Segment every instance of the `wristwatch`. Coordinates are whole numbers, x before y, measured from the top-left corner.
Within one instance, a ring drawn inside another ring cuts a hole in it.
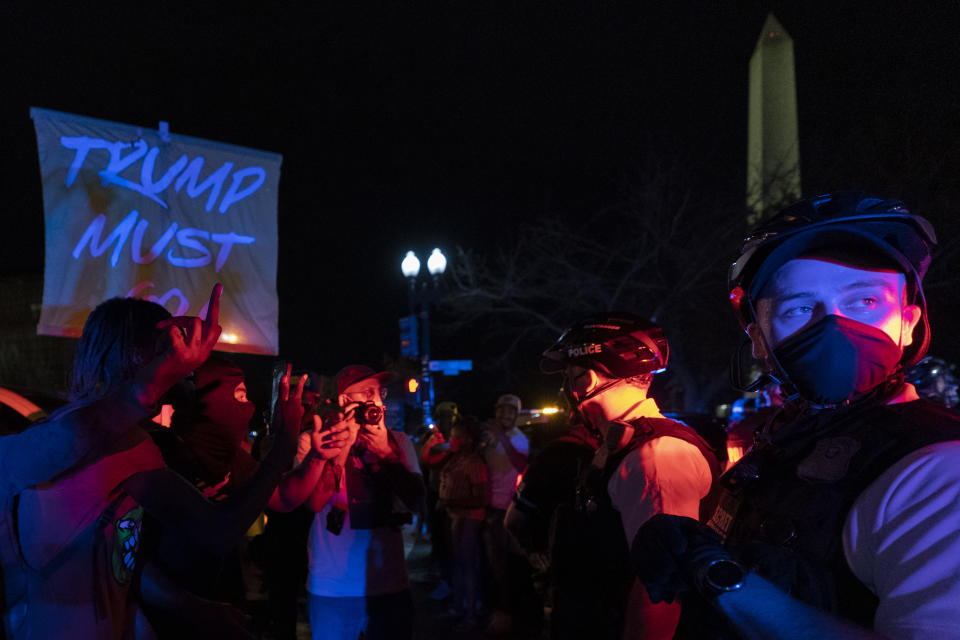
[[[699,573],[698,587],[700,592],[706,597],[715,597],[724,593],[736,591],[743,587],[747,572],[740,564],[729,558],[716,558],[707,563]]]

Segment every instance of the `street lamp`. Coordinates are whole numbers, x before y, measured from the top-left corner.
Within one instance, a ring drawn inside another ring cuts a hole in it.
[[[434,248],[427,261],[427,265],[429,273],[434,276],[438,276],[444,273],[447,263],[447,259],[442,253],[439,248]],[[413,252],[408,252],[408,255],[413,255]]]
[[[407,251],[401,263],[401,273],[410,281],[409,304],[411,319],[417,319],[412,330],[420,334],[419,340],[415,340],[419,347],[415,356],[419,358],[421,366],[421,404],[424,414],[424,425],[432,425],[432,410],[434,403],[434,390],[429,368],[430,354],[429,308],[436,300],[440,291],[439,277],[444,273],[448,261],[439,248],[434,248],[427,260],[427,269],[431,278],[422,280],[418,279],[421,264],[419,259],[413,251]]]
[[[413,251],[408,251],[401,263],[401,270],[404,276],[411,279],[416,278],[420,270],[420,261]],[[428,269],[430,263],[428,259]]]

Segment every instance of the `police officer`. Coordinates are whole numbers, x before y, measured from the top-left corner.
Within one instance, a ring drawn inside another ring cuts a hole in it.
[[[557,542],[570,552],[555,553],[555,570],[568,588],[557,591],[551,622],[553,638],[616,637],[671,638],[678,613],[674,605],[653,605],[628,569],[628,543],[642,524],[655,513],[668,513],[697,518],[701,499],[708,493],[718,463],[709,446],[689,427],[663,417],[654,399],[647,395],[654,374],[665,370],[670,352],[661,327],[641,317],[624,313],[608,313],[589,317],[571,327],[543,355],[541,366],[544,371],[563,373],[571,404],[595,430],[601,443],[577,485],[576,507]]]
[[[928,355],[907,373],[906,380],[915,386],[920,397],[939,402],[945,406],[954,408],[960,405],[960,394],[958,394],[958,379],[956,366],[940,358]]]
[[[570,412],[564,434],[550,441],[532,460],[525,472],[505,516],[505,526],[519,544],[533,567],[543,574],[549,571],[551,547],[550,540],[552,522],[558,509],[573,507],[577,484],[581,475],[590,463],[597,450],[598,442],[595,431],[586,427],[579,413]]]
[[[847,192],[802,201],[781,212],[747,239],[740,259],[732,267],[729,281],[733,306],[769,376],[779,384],[787,404],[763,429],[753,450],[721,478],[718,507],[705,526],[688,519],[659,516],[642,527],[633,544],[634,565],[654,600],[682,596],[689,637],[838,638],[957,638],[960,594],[960,416],[920,398],[903,373],[923,357],[931,338],[921,283],[936,239],[931,225],[898,202]],[[689,619],[686,614],[706,600],[721,620]]]

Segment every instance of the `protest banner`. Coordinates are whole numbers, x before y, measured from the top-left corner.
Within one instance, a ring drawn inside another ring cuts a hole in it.
[[[277,255],[277,193],[282,157],[277,154],[169,133],[163,125],[156,130],[35,108],[31,110],[37,136],[45,219],[45,261],[43,299],[38,334],[77,337],[89,312],[102,301],[119,295],[156,301],[175,315],[203,315],[210,290],[217,281],[224,285],[220,319],[223,330],[218,350],[277,355],[278,347],[276,275]]]

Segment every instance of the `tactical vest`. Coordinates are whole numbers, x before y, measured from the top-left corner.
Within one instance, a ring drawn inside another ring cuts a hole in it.
[[[903,457],[927,445],[960,438],[960,414],[930,402],[921,400],[907,403],[847,408],[825,411],[787,423],[768,438],[761,439],[751,452],[721,478],[717,509],[707,523],[727,537],[727,546],[734,550],[744,565],[802,601],[871,629],[878,599],[854,576],[847,564],[842,547],[842,532],[847,514],[857,498],[873,481]],[[698,637],[703,638],[704,619]]]
[[[626,456],[646,443],[658,437],[669,436],[684,440],[699,448],[716,478],[719,467],[716,457],[709,445],[691,428],[681,423],[663,418],[641,418],[627,422],[634,428],[634,435],[626,446],[609,456],[603,468],[589,466],[579,480],[574,508],[568,512],[564,535],[556,537],[555,541],[563,546],[552,553],[558,590],[550,625],[563,637],[576,638],[582,637],[620,639],[627,597],[635,578],[630,568],[629,545],[625,537],[620,513],[613,505],[607,490],[610,479]]]

